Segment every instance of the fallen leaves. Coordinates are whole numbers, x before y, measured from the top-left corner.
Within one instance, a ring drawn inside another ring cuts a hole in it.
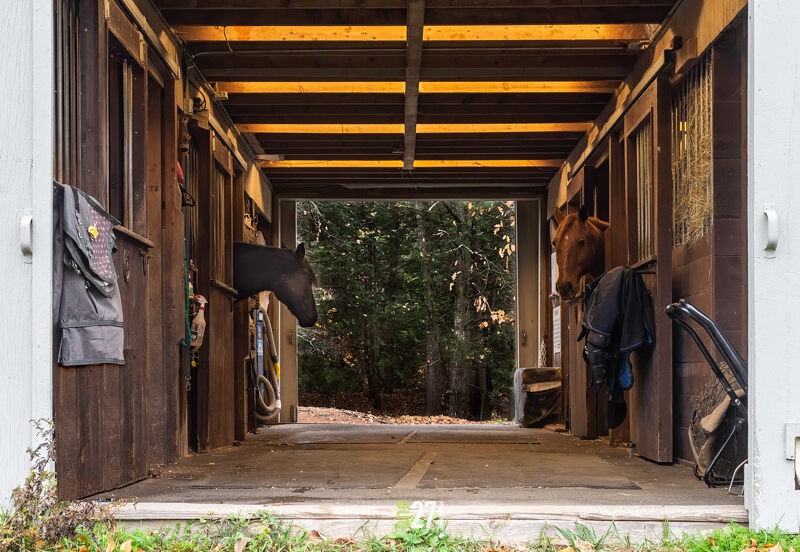
[[[242,537],[235,542],[234,547],[234,552],[244,552],[245,549],[249,540],[247,537]]]

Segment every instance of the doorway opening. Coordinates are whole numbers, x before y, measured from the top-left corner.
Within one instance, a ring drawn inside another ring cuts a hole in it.
[[[298,203],[298,241],[305,243],[307,254],[321,281],[317,294],[319,321],[315,327],[298,331],[300,408],[299,421],[343,421],[348,418],[326,409],[333,408],[359,412],[352,421],[361,423],[413,416],[405,421],[448,423],[464,421],[507,421],[515,363],[516,243],[515,234],[516,202],[510,201],[307,201]]]

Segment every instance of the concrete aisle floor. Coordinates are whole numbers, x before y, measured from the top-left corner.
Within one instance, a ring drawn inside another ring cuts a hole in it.
[[[694,478],[690,468],[678,465],[659,465],[640,458],[629,458],[627,450],[610,448],[603,440],[587,441],[568,435],[542,430],[490,425],[449,426],[292,424],[265,428],[239,446],[193,456],[154,471],[154,477],[97,497],[131,499],[150,503],[306,504],[378,501],[384,504],[404,500],[421,500],[457,503],[548,505],[588,504],[617,506],[660,505],[688,506],[699,505],[741,506],[743,498],[730,495],[723,489],[710,489]]]

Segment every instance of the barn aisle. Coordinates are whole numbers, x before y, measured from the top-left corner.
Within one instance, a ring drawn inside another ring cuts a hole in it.
[[[660,465],[638,458],[630,458],[625,450],[610,447],[602,440],[586,441],[564,434],[506,426],[355,425],[294,424],[268,427],[239,446],[187,458],[176,465],[164,466],[149,479],[96,497],[137,501],[120,512],[121,520],[152,523],[195,518],[207,514],[253,513],[264,509],[313,528],[347,536],[367,521],[376,523],[376,530],[391,526],[403,501],[422,501],[454,525],[468,532],[488,523],[512,539],[520,531],[534,531],[546,525],[571,525],[573,521],[609,526],[613,517],[617,526],[636,533],[659,535],[667,518],[671,526],[690,530],[721,525],[731,520],[747,521],[741,498],[720,489],[708,489],[693,477],[690,468],[678,465]]]

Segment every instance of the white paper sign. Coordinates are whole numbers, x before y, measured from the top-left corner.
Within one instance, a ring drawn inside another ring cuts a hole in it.
[[[560,306],[556,306],[558,307],[553,308],[553,312],[552,316],[553,322],[553,353],[557,354],[561,353],[561,310]]]

